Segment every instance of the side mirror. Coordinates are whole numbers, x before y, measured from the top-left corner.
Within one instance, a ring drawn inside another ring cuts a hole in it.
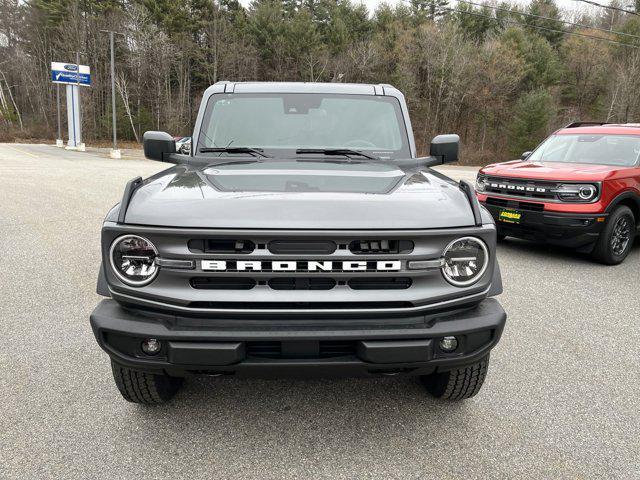
[[[525,160],[534,152],[530,151],[525,151],[527,152],[522,153],[521,158],[521,160]]]
[[[165,161],[165,155],[176,153],[176,146],[174,138],[165,132],[153,131],[146,131],[143,136],[143,146],[145,157],[152,160]]]
[[[430,155],[439,158],[442,164],[455,162],[458,161],[459,147],[460,140],[458,135],[454,134],[445,134],[443,135],[439,135],[433,138],[430,145]]]
[[[186,155],[190,155],[191,153],[192,140],[189,136],[188,139],[184,141],[180,147],[179,152],[180,153]]]

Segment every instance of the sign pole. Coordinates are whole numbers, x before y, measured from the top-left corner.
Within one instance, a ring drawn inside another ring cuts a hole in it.
[[[60,106],[60,84],[56,83],[56,94],[57,116],[57,132],[56,147],[64,147],[64,142],[62,138],[61,131],[61,127]]]
[[[76,90],[75,94],[76,94],[78,98],[77,105],[77,109],[78,123],[81,127],[82,121],[80,95],[80,53],[78,50],[76,53],[76,64],[77,68],[76,73],[76,84],[75,88]],[[85,151],[85,146],[82,141],[82,137],[81,128],[79,128],[77,134],[76,146],[78,151]]]
[[[109,31],[110,39],[111,81],[112,107],[112,119],[113,141],[113,147],[110,156],[113,158],[121,158],[121,154],[117,147],[117,138],[116,115],[116,108],[115,85],[115,65],[114,42],[114,31]]]
[[[115,67],[115,34],[126,36],[122,33],[109,30],[99,30],[104,33],[109,33],[110,47],[110,60],[111,82],[112,110],[112,125],[113,145],[109,157],[118,159],[121,158],[121,153],[117,146],[117,131],[116,108]]]

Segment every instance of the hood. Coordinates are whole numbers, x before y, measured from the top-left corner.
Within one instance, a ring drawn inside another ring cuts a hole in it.
[[[266,161],[232,161],[203,168],[182,165],[171,168],[149,178],[134,192],[125,217],[126,223],[143,225],[194,228],[288,229],[421,229],[472,226],[474,222],[472,211],[466,197],[455,182],[431,170],[407,172],[393,165],[374,162],[287,161],[270,160]]]
[[[603,180],[622,167],[603,165],[581,164],[575,163],[533,162],[518,160],[495,164],[490,165],[481,169],[480,173],[495,176],[500,176],[531,179],[567,181],[592,181]]]

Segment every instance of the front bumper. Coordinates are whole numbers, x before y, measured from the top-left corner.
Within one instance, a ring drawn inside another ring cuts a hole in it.
[[[258,320],[211,319],[178,317],[126,309],[112,299],[102,300],[91,314],[90,321],[97,341],[113,360],[131,368],[163,372],[176,376],[195,374],[231,374],[260,377],[287,376],[362,376],[380,374],[400,374],[423,375],[472,363],[485,356],[498,342],[506,321],[506,314],[496,299],[488,298],[471,308],[415,317],[368,320],[357,319],[293,320],[282,319]],[[162,349],[155,357],[144,354],[140,348],[144,338],[156,338],[162,341]],[[442,352],[438,346],[439,339],[450,334],[459,339],[458,349],[452,353]]]
[[[516,201],[508,203],[504,206],[493,205],[481,200],[482,205],[490,212],[495,221],[499,234],[540,242],[573,248],[583,248],[591,246],[596,242],[600,233],[604,227],[607,214],[596,214],[564,213],[545,211],[533,211],[521,208],[521,203]],[[511,223],[503,221],[500,217],[500,212],[505,209],[518,210],[522,215],[519,223]]]

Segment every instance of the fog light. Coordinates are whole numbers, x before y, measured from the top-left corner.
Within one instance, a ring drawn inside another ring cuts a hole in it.
[[[141,347],[144,353],[148,355],[155,355],[160,352],[161,348],[161,343],[158,339],[150,338],[143,340]]]
[[[451,352],[455,351],[458,346],[458,341],[456,337],[454,336],[448,336],[444,337],[440,340],[439,345],[440,349],[445,352]]]

